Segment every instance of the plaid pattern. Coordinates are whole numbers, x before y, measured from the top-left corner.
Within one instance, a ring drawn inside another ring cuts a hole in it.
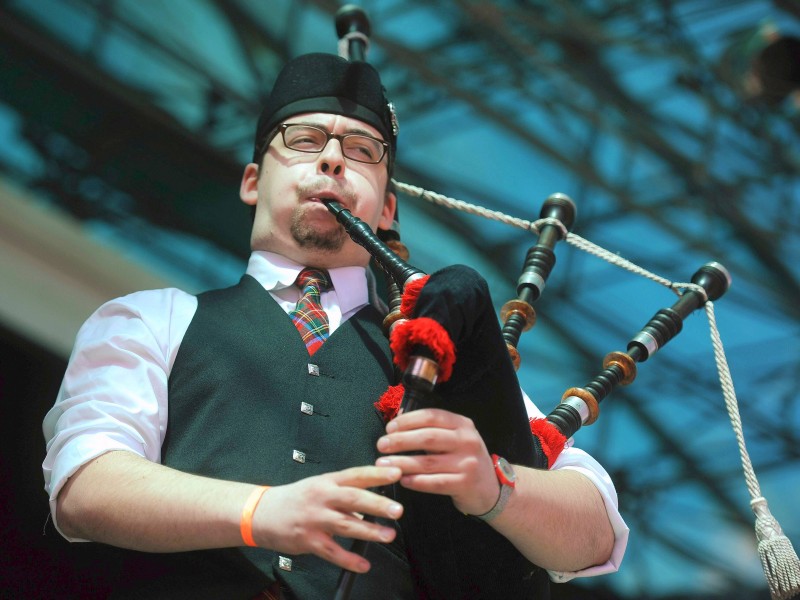
[[[295,283],[301,291],[301,296],[294,310],[289,313],[303,340],[310,355],[315,353],[329,336],[329,325],[328,318],[320,303],[320,293],[331,288],[331,283],[327,272],[319,269],[306,268],[300,272]]]

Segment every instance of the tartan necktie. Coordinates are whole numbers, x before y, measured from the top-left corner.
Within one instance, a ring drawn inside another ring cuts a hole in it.
[[[320,269],[307,268],[302,270],[294,283],[301,291],[301,296],[294,310],[289,313],[305,344],[310,356],[315,353],[329,336],[329,323],[328,318],[320,303],[321,293],[331,288],[331,283],[327,272]]]

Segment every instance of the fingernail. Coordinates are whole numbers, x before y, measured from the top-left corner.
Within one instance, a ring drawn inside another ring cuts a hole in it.
[[[385,429],[387,433],[391,433],[397,429],[397,424],[393,421],[391,421],[387,424]]]
[[[376,463],[377,466],[383,466],[387,467],[392,466],[392,461],[388,458],[382,457],[377,460]]]
[[[360,572],[364,573],[368,571],[370,567],[370,563],[365,559],[363,559],[358,562],[357,568]]]
[[[387,542],[391,541],[394,537],[395,533],[393,529],[385,529],[380,532],[380,536],[382,540]]]
[[[398,517],[402,513],[403,509],[402,505],[396,503],[392,503],[388,508],[388,514],[392,517]]]
[[[378,450],[383,451],[387,450],[389,447],[389,442],[388,437],[385,436],[378,439],[377,446]]]

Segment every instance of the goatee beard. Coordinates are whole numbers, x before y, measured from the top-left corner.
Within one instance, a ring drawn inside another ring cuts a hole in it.
[[[333,253],[340,251],[348,239],[345,229],[334,222],[330,228],[317,224],[315,218],[309,219],[306,214],[307,206],[302,204],[293,211],[290,227],[290,233],[298,245],[302,248]],[[352,205],[356,202],[356,195],[348,186],[336,181],[332,181],[327,178],[320,177],[314,180],[298,185],[297,192],[299,198],[307,198],[319,195],[334,195],[348,202]]]
[[[301,248],[319,250],[333,253],[341,250],[346,240],[347,235],[343,227],[335,226],[326,231],[321,231],[309,224],[305,218],[302,210],[298,209],[293,212],[290,228],[290,233],[294,239]]]

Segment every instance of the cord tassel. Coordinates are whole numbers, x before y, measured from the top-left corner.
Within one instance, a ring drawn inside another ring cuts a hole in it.
[[[751,501],[751,506],[756,517],[755,525],[758,542],[758,553],[769,585],[772,600],[787,600],[800,594],[800,562],[791,542],[784,533],[780,525],[770,512],[765,498],[760,497]]]

